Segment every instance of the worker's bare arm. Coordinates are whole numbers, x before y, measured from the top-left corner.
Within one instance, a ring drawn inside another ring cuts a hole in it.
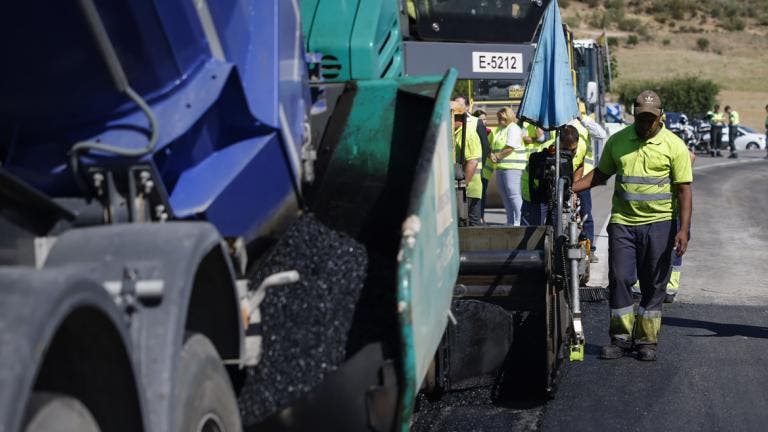
[[[465,165],[464,168],[465,180],[468,185],[475,173],[476,168],[478,164],[478,160],[474,159],[476,160],[468,160]]]
[[[678,256],[682,256],[686,252],[689,239],[689,232],[692,210],[692,189],[690,183],[676,184],[677,192],[677,198],[680,206],[679,211],[680,211],[679,218],[680,225],[676,234],[674,243],[675,251]]]
[[[574,193],[578,193],[591,188],[595,186],[604,184],[610,177],[610,176],[603,174],[599,169],[595,169],[579,180],[575,182],[572,189]]]

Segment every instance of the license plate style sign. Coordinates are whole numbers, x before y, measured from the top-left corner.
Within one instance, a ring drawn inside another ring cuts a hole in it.
[[[522,53],[486,52],[472,52],[472,66],[473,72],[498,73],[523,73],[523,59]]]

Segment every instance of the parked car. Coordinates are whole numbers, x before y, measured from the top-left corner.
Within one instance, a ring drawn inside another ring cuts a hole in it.
[[[737,133],[735,143],[736,149],[737,151],[750,150],[764,150],[766,147],[766,142],[765,135],[757,132],[748,127],[739,125],[737,128]],[[722,144],[722,149],[728,150],[729,135],[729,131],[727,127],[723,128]],[[710,133],[707,132],[701,135],[702,141],[706,143],[710,142]]]

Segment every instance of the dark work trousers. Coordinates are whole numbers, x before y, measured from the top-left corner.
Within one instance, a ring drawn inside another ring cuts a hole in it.
[[[481,217],[484,221],[485,209],[487,194],[487,190],[489,182],[490,181],[484,178],[481,178],[482,184],[481,206]]]
[[[482,225],[481,210],[481,198],[471,198],[467,197],[468,205],[468,212],[469,226],[478,226]]]
[[[711,153],[713,156],[720,153],[722,144],[722,127],[713,125],[710,132],[711,136]]]
[[[737,126],[733,125],[735,126],[729,126],[729,145],[730,153],[732,154],[736,154],[735,141],[736,136],[737,132]]]
[[[594,235],[594,221],[592,215],[592,202],[590,188],[577,194],[581,204],[580,211],[581,217],[584,222],[583,225],[584,233],[590,242],[592,252],[596,251],[596,247]]]
[[[542,203],[535,203],[524,200],[521,209],[521,226],[535,226],[544,225],[546,222],[548,206]]]
[[[664,221],[637,226],[631,226],[614,223],[608,224],[609,244],[609,302],[611,313],[609,334],[613,343],[626,348],[632,345],[657,344],[661,322],[661,311],[671,273],[672,250],[676,231],[676,223],[672,221]],[[638,278],[641,286],[641,300],[637,311],[633,311],[632,287]]]

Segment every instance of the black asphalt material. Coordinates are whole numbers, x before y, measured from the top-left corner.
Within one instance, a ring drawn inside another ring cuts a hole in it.
[[[539,421],[538,410],[533,410],[506,406],[494,405],[492,395],[492,388],[490,386],[470,390],[450,393],[437,400],[432,400],[420,394],[417,406],[418,412],[415,417],[411,430],[417,432],[511,432],[535,430]]]
[[[355,307],[365,280],[368,261],[365,248],[353,239],[328,228],[310,215],[304,215],[292,226],[266,258],[251,279],[256,286],[267,276],[276,272],[294,269],[300,273],[301,279],[298,283],[287,286],[270,288],[261,306],[264,352],[261,362],[254,368],[249,369],[239,401],[244,425],[248,426],[261,421],[308,393],[321,382],[326,374],[335,370],[347,356],[345,347],[355,311]]]
[[[597,359],[601,345],[609,342],[607,330],[609,312],[607,304],[584,303],[584,309],[587,338],[585,362],[568,364],[556,397],[545,409],[541,429],[545,431],[582,431],[605,430],[644,431],[654,430],[695,431],[737,430],[742,431],[764,431],[768,422],[768,377],[764,367],[768,353],[768,329],[766,325],[768,307],[675,304],[665,305],[657,362],[642,362],[631,356],[609,361]]]

